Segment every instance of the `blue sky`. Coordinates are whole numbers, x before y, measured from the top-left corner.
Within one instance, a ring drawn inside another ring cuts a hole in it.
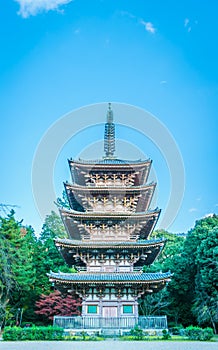
[[[218,4],[216,0],[204,1],[191,0],[187,1],[159,0],[153,1],[139,0],[135,1],[113,0],[3,0],[0,13],[0,92],[1,126],[0,148],[1,154],[0,191],[0,203],[18,204],[17,217],[35,228],[39,233],[42,222],[35,206],[32,193],[31,174],[34,155],[40,140],[53,123],[70,111],[86,105],[109,101],[135,105],[150,112],[163,123],[173,136],[182,154],[186,176],[186,184],[183,202],[178,215],[169,230],[173,232],[185,232],[194,225],[195,220],[207,214],[217,212],[218,207],[217,188],[217,124],[218,96],[218,42],[217,18]],[[62,183],[68,176],[67,158],[77,156],[80,143],[82,148],[95,140],[92,130],[76,138],[76,145],[68,144],[58,159],[54,175],[57,197],[61,195]],[[158,179],[158,206],[162,208],[166,205],[166,195],[169,185],[166,168],[158,151],[145,139],[137,146],[147,155],[153,159],[155,171]],[[118,137],[129,140],[130,135],[118,130]],[[93,119],[90,115],[90,126]]]

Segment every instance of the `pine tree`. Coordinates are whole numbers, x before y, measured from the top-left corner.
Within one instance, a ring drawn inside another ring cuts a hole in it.
[[[0,262],[1,266],[0,286],[1,285],[0,297],[3,316],[5,318],[6,306],[9,305],[10,312],[14,313],[18,308],[22,309],[28,306],[28,295],[31,294],[36,277],[33,260],[34,244],[34,233],[32,229],[23,227],[21,223],[16,221],[14,215],[14,211],[13,211],[5,218],[0,218],[0,227],[1,247],[2,245]]]
[[[51,214],[46,217],[45,222],[42,228],[42,231],[38,240],[35,253],[35,265],[37,273],[37,279],[35,285],[38,295],[43,294],[49,294],[52,290],[52,286],[47,276],[50,270],[55,271],[61,270],[62,271],[70,271],[64,260],[58,251],[54,243],[54,239],[58,237],[66,237],[66,232],[64,228],[63,224],[59,216],[52,210]]]

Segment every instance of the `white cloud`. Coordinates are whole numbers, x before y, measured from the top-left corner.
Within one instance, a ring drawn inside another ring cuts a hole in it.
[[[195,20],[194,22],[187,18],[185,18],[184,23],[184,27],[186,28],[187,32],[191,32],[192,28],[197,25],[198,25],[198,20]]]
[[[163,81],[160,81],[161,86],[163,84],[167,84],[167,81],[165,80],[161,80]]]
[[[213,217],[214,215],[214,213],[209,213],[204,216],[205,218],[209,217]]]
[[[151,22],[146,22],[143,20],[141,20],[140,23],[144,26],[146,31],[152,33],[153,35],[154,33],[155,35],[156,29]]]
[[[50,10],[58,10],[61,5],[67,4],[73,1],[74,0],[13,0],[16,1],[20,6],[20,10],[19,8],[18,14],[25,18],[36,15],[41,12],[46,12]]]
[[[130,18],[130,19],[134,20],[138,23],[144,26],[145,30],[150,33],[155,34],[157,30],[156,29],[152,23],[151,22],[147,22],[141,18],[139,18],[131,13],[127,11],[121,11],[119,12],[121,16],[125,16]]]
[[[190,21],[187,17],[184,21],[184,26],[187,27]]]
[[[184,27],[188,30],[186,31],[191,32],[192,27],[190,25],[190,21],[187,17],[184,21]]]
[[[195,212],[198,211],[197,208],[190,208],[189,210],[190,214],[191,212]]]

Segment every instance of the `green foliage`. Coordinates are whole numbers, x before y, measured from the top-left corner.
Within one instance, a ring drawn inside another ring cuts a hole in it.
[[[207,327],[203,329],[203,340],[206,341],[211,340],[213,338],[214,334],[213,329],[211,327]]]
[[[53,211],[52,210],[51,214],[47,215],[45,219],[45,222],[42,228],[42,231],[40,235],[40,241],[46,244],[48,240],[52,240],[58,237],[61,238],[67,237],[66,236],[66,232],[60,216]]]
[[[74,334],[73,336],[72,334],[66,335],[64,336],[64,340],[69,341],[100,341],[105,340],[105,337],[101,336],[99,336],[99,334],[88,335],[86,332],[81,332],[80,334],[76,335]]]
[[[164,230],[157,230],[152,233],[152,238],[156,239],[160,239],[164,238],[166,241],[166,243],[156,261],[149,267],[144,266],[144,272],[155,272],[158,270],[166,271],[170,270],[174,271],[174,264],[172,263],[172,259],[180,254],[181,254],[185,240],[184,238],[176,235],[177,234],[170,233]]]
[[[211,217],[204,218],[196,222],[195,227],[189,231],[183,245],[183,249],[180,253],[173,256],[171,261],[172,267],[171,269],[174,275],[167,288],[167,297],[170,303],[166,310],[169,319],[174,320],[174,324],[182,323],[185,327],[191,323],[206,326],[212,326],[216,333],[216,325],[218,321],[218,295],[217,291],[218,277],[218,248],[218,216],[214,215]]]
[[[218,321],[218,295],[217,291],[218,279],[218,216],[214,215],[211,217],[207,217],[197,221],[194,228],[189,231],[186,238],[175,235],[163,230],[154,231],[151,237],[160,238],[164,237],[167,241],[165,246],[158,258],[150,267],[145,266],[143,270],[146,272],[166,271],[171,270],[173,277],[167,288],[157,294],[147,295],[140,302],[139,309],[141,314],[148,315],[166,314],[169,321],[175,325],[182,324],[187,327],[190,324],[199,324],[203,326],[212,326],[215,333]]]
[[[54,243],[54,239],[60,237],[65,237],[66,233],[62,222],[60,218],[53,210],[50,215],[47,215],[39,239],[37,243],[35,254],[35,266],[37,275],[37,279],[35,285],[37,295],[48,294],[52,292],[52,287],[47,275],[51,270],[56,272],[59,270],[63,272],[68,272],[69,268],[66,264],[63,258],[58,251]]]
[[[0,238],[1,236],[0,273],[0,326],[6,319],[6,315],[27,304],[36,278],[34,264],[34,248],[35,240],[34,233],[31,227],[24,227],[21,223],[16,221],[14,215],[14,211],[13,211],[5,218],[0,217]]]
[[[186,327],[190,324],[199,325],[203,327],[212,326],[215,334],[217,328],[218,320],[218,295],[217,291],[218,279],[218,216],[214,215],[197,221],[194,228],[189,231],[186,238],[181,237],[160,229],[153,233],[153,237],[167,239],[167,243],[161,253],[151,267],[144,267],[144,272],[170,271],[174,274],[172,280],[164,290],[147,296],[140,302],[139,309],[142,315],[154,315],[167,314],[168,320],[175,325],[181,324]],[[0,218],[0,244],[1,248],[0,257],[0,326],[4,324],[20,324],[22,316],[24,322],[42,323],[42,316],[35,315],[35,304],[42,294],[48,295],[53,291],[52,286],[48,279],[47,274],[50,270],[66,272],[75,272],[72,267],[68,267],[54,245],[54,239],[58,237],[67,237],[61,218],[54,212],[47,216],[40,235],[37,239],[32,228],[24,226],[15,219],[14,210],[5,218]]]
[[[134,338],[136,340],[141,340],[143,337],[143,331],[138,325],[134,325],[136,326],[132,329],[131,329],[130,333]]]
[[[218,226],[208,231],[204,238],[200,243],[196,251],[196,256],[197,272],[195,278],[195,293],[194,304],[192,308],[193,314],[196,315],[197,320],[200,325],[210,324],[213,325],[214,331],[216,331],[216,323],[218,323],[218,295],[217,291],[218,283]]]
[[[146,272],[154,272],[161,271],[165,272],[170,270],[174,273],[177,267],[175,263],[175,259],[181,255],[183,248],[185,239],[184,238],[168,232],[164,230],[158,230],[153,232],[152,237],[158,239],[164,238],[167,241],[156,261],[150,266],[144,266],[143,271]],[[153,315],[157,315],[166,314],[172,309],[171,305],[173,302],[173,298],[169,296],[169,293],[167,289],[166,289],[154,294],[144,296],[142,300],[140,300],[139,304],[139,308],[140,314],[147,316]],[[169,285],[173,284],[171,281]]]
[[[57,204],[62,207],[69,210],[70,208],[70,207],[66,191],[64,190],[62,193],[62,198],[58,198],[57,200]]]
[[[170,333],[173,335],[183,335],[184,333],[184,329],[182,325],[178,325],[178,326],[171,327],[170,329]]]
[[[169,340],[171,337],[170,333],[165,329],[162,331],[163,336],[162,337],[163,340]]]
[[[88,333],[84,331],[82,331],[81,334],[82,340],[86,340],[86,338],[88,335]]]
[[[203,328],[198,327],[194,326],[190,326],[186,328],[185,329],[185,336],[186,336],[191,340],[195,340],[206,341],[211,340],[214,334],[212,328],[208,327],[203,329]]]
[[[60,217],[54,212],[47,216],[39,239],[37,239],[32,228],[23,226],[21,222],[16,221],[14,211],[13,211],[5,218],[0,218],[0,243],[1,247],[0,260],[0,327],[3,325],[19,325],[22,320],[28,322],[40,322],[40,318],[35,313],[35,303],[42,294],[49,294],[52,290],[52,286],[46,274],[52,269],[54,271],[61,270],[67,272],[70,270],[55,247],[53,239],[57,237],[64,237],[66,234]]]
[[[163,290],[151,295],[146,295],[141,299],[139,301],[139,314],[145,316],[149,316],[165,314],[165,309],[169,306],[170,302],[170,301],[167,297],[167,293],[166,289],[163,289]]]
[[[8,341],[13,341],[32,340],[62,340],[63,338],[63,329],[59,327],[47,326],[49,327],[38,327],[32,326],[34,327],[28,327],[24,328],[18,327],[5,327],[3,334],[3,340]]]

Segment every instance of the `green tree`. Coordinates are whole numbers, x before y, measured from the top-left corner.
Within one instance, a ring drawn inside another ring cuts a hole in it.
[[[1,266],[0,285],[0,296],[2,312],[2,323],[6,314],[6,306],[14,314],[18,308],[21,309],[28,303],[28,296],[31,292],[35,281],[35,272],[33,260],[34,233],[32,229],[27,227],[22,226],[22,223],[15,220],[14,211],[13,211],[5,218],[0,218],[1,255],[0,262]]]
[[[41,320],[39,316],[35,313],[36,308],[35,307],[36,303],[40,298],[41,295],[47,295],[53,292],[53,287],[47,275],[51,271],[57,271],[59,270],[68,272],[69,270],[64,260],[58,251],[54,243],[54,239],[58,237],[66,237],[66,233],[62,222],[59,216],[53,210],[51,214],[47,215],[40,234],[34,247],[34,265],[36,272],[36,279],[34,285],[34,289],[30,297],[30,304],[24,315],[23,319],[37,324],[41,324]]]
[[[6,308],[10,299],[10,297],[15,287],[15,282],[11,269],[10,261],[7,251],[8,253],[8,246],[7,242],[5,238],[2,234],[2,231],[0,227],[0,245],[1,249],[0,256],[0,330],[5,319],[6,312]]]
[[[57,205],[58,205],[66,209],[70,209],[70,205],[68,199],[66,191],[64,190],[62,193],[62,198],[58,197],[57,201]]]
[[[159,270],[166,271],[171,270],[173,271],[175,267],[173,263],[172,264],[172,259],[177,256],[180,255],[183,249],[184,241],[184,237],[179,236],[175,234],[169,232],[165,230],[161,229],[162,230],[157,230],[152,233],[151,239],[160,239],[162,238],[166,240],[165,245],[162,250],[158,257],[152,265],[148,267],[144,266],[144,271],[149,272],[147,271],[155,272]]]
[[[177,257],[180,256],[183,249],[184,241],[184,237],[182,237],[164,230],[157,230],[153,232],[151,239],[152,238],[160,239],[163,238],[167,241],[156,261],[150,266],[144,266],[143,271],[145,272],[170,271],[174,274],[176,267],[174,262]],[[152,315],[169,314],[172,309],[171,305],[173,302],[173,298],[168,292],[168,287],[163,290],[157,293],[145,296],[139,303],[139,309],[140,313],[147,316]]]
[[[205,237],[200,243],[197,249],[196,254],[197,273],[195,279],[195,293],[194,304],[192,308],[194,315],[196,315],[197,320],[200,325],[212,325],[215,334],[216,332],[216,325],[218,322],[218,258],[218,226],[217,226],[211,230],[204,232]]]
[[[156,315],[158,316],[162,314],[166,314],[166,308],[170,305],[170,301],[168,297],[166,289],[163,290],[153,294],[144,296],[143,298],[139,300],[139,314],[143,315],[144,316],[152,316]]]
[[[52,286],[46,274],[50,272],[50,270],[55,271],[61,270],[67,272],[69,269],[60,253],[58,251],[54,243],[54,239],[59,237],[62,238],[66,237],[66,232],[63,224],[60,217],[52,210],[51,214],[46,216],[45,222],[42,228],[42,231],[39,237],[35,253],[35,265],[37,273],[37,280],[35,286],[38,295],[44,294],[48,294],[52,292]]]
[[[168,311],[168,315],[173,318],[175,323],[181,322],[185,326],[199,323],[212,324],[215,331],[214,325],[217,313],[217,267],[216,263],[217,259],[217,234],[218,218],[215,214],[213,217],[209,217],[196,221],[195,227],[189,231],[185,240],[182,253],[176,256],[172,259],[172,263],[175,267],[173,271],[174,275],[172,280],[167,289],[171,303]]]

